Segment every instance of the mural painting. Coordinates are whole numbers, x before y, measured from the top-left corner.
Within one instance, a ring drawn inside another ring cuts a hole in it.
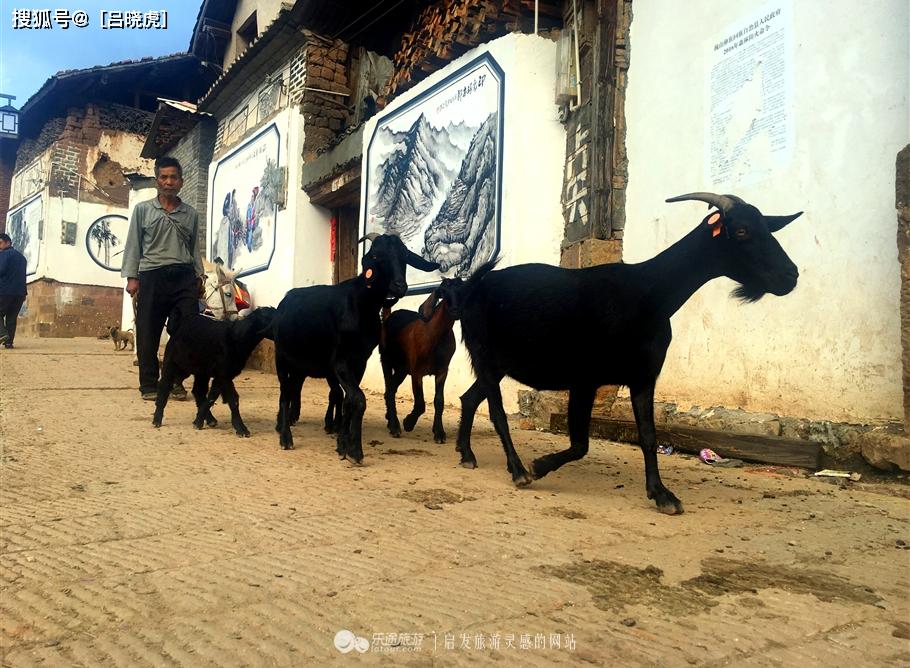
[[[362,232],[397,234],[409,249],[429,260],[441,263],[440,274],[447,277],[466,277],[483,263],[495,256],[499,249],[504,77],[501,69],[491,55],[484,54],[403,106],[380,118],[368,145],[365,171],[367,180]],[[423,292],[433,289],[440,279],[439,274],[419,272],[409,268],[407,280],[412,292]]]
[[[42,208],[42,197],[38,196],[14,208],[8,215],[7,222],[7,231],[11,238],[13,244],[25,257],[27,261],[27,275],[34,275],[38,269],[38,261],[41,242]]]
[[[93,261],[105,269],[111,271],[120,272],[122,265],[123,244],[126,238],[129,222],[125,216],[112,214],[103,216],[93,222],[90,226],[86,235],[86,247],[89,255]]]
[[[207,228],[212,231],[207,257],[213,262],[219,257],[226,268],[237,276],[243,276],[267,269],[274,254],[278,195],[281,181],[279,163],[280,135],[274,123],[238,149],[217,162],[210,190],[211,200]]]

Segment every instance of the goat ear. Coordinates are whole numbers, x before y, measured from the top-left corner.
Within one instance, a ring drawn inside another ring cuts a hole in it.
[[[439,263],[429,261],[409,250],[405,248],[405,260],[407,264],[417,269],[428,272],[439,269],[440,265]]]
[[[418,313],[421,319],[426,322],[430,320],[432,316],[436,302],[438,291],[434,289],[428,296],[426,300],[421,304],[418,310]]]
[[[769,216],[767,215],[763,216],[765,222],[770,232],[776,232],[781,229],[794,220],[801,216],[804,212],[800,211],[798,213],[786,216]]]

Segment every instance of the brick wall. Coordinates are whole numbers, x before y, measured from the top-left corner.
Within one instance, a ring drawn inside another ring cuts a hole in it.
[[[199,243],[200,251],[205,257],[206,247],[206,230],[208,199],[208,182],[209,166],[212,161],[215,141],[216,125],[214,120],[206,118],[202,120],[180,140],[174,148],[168,151],[167,155],[178,159],[182,166],[184,183],[180,196],[187,203],[196,209],[200,217],[200,226]]]
[[[98,336],[106,332],[108,327],[119,324],[121,320],[123,288],[61,283],[50,279],[42,279],[29,284],[25,316],[20,319],[17,335],[56,338],[65,338],[79,336]]]
[[[80,199],[105,203],[115,202],[125,206],[128,198],[128,187],[127,183],[102,184],[109,197],[103,197],[93,188],[84,183],[80,189],[79,174],[97,182],[99,176],[92,171],[100,165],[87,165],[89,149],[98,145],[105,130],[123,132],[144,136],[150,127],[153,117],[151,113],[115,104],[97,105],[89,103],[83,108],[71,108],[65,117],[49,119],[36,139],[22,139],[16,157],[16,172],[25,168],[43,151],[52,146],[49,180],[50,196],[76,197],[78,191]],[[110,169],[120,170],[120,164],[110,161]]]
[[[0,139],[0,232],[5,232],[6,220],[9,207],[10,195],[13,175],[15,166],[16,146],[16,142],[8,139]]]
[[[305,48],[305,84],[308,89],[302,92],[301,105],[305,121],[305,134],[303,156],[305,162],[315,159],[319,151],[330,143],[340,131],[351,122],[351,114],[347,107],[350,101],[350,94],[348,74],[348,45],[340,40],[333,40],[308,32],[308,42]],[[310,90],[314,88],[329,91],[336,91],[339,95]]]

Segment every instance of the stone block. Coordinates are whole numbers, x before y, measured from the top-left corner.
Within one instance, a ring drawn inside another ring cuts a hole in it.
[[[910,440],[908,436],[874,432],[870,432],[863,435],[860,439],[861,452],[864,459],[871,465],[876,468],[887,471],[893,471],[897,470],[910,471]]]

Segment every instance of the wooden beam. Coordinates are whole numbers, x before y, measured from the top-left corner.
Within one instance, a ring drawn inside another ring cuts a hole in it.
[[[342,173],[313,185],[304,188],[310,198],[311,203],[328,208],[337,208],[345,205],[358,204],[360,196],[361,172],[361,164],[359,161]]]
[[[657,430],[657,440],[659,444],[670,444],[677,450],[697,455],[702,448],[709,448],[722,457],[735,458],[758,463],[818,469],[820,464],[821,448],[819,444],[808,441],[778,437],[732,433],[672,425],[658,425]],[[638,431],[635,422],[605,418],[592,417],[590,433],[591,437],[620,442],[638,443]],[[550,426],[552,432],[567,433],[567,414],[552,414]]]

